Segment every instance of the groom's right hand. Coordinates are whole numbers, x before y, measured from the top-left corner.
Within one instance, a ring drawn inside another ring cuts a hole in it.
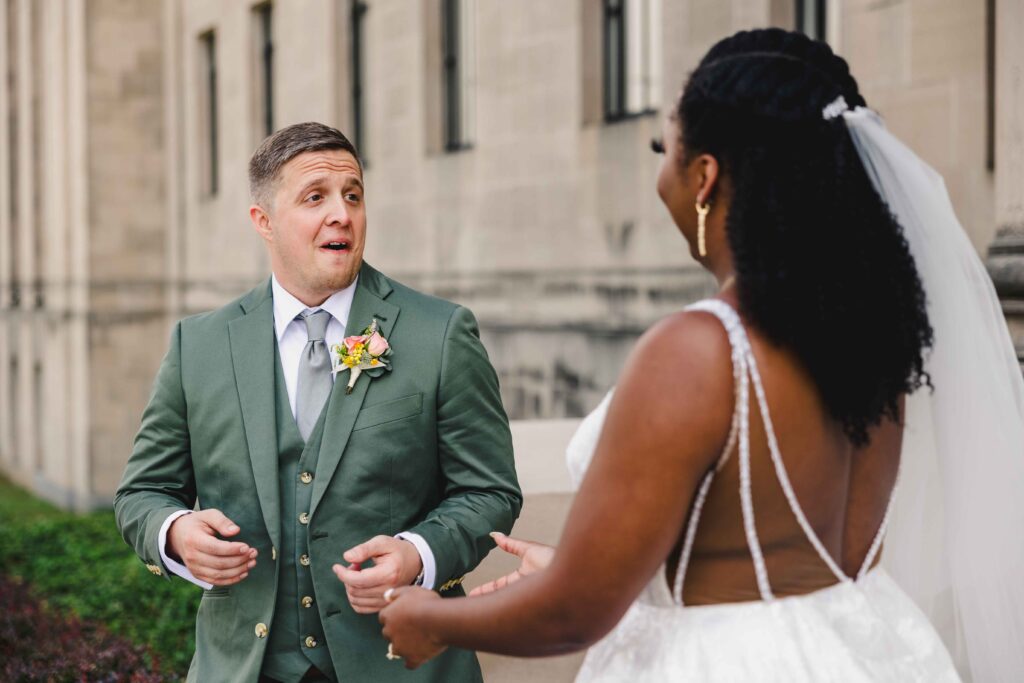
[[[168,530],[166,550],[170,557],[181,560],[195,578],[217,586],[230,586],[248,577],[248,571],[256,565],[257,550],[244,543],[224,541],[217,536],[230,537],[239,533],[240,528],[217,509],[208,509],[182,515],[173,521]]]

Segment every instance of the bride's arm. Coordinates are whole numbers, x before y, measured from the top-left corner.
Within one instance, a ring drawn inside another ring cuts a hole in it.
[[[440,599],[428,592],[400,588],[397,599],[380,614],[385,635],[409,664],[416,665],[448,646],[522,656],[552,655],[585,648],[606,634],[619,620],[675,546],[700,478],[714,463],[725,445],[733,410],[733,379],[729,342],[719,322],[707,313],[682,313],[665,320],[645,334],[630,357],[614,395],[592,463],[573,504],[556,555],[548,568],[498,592],[469,599]]]

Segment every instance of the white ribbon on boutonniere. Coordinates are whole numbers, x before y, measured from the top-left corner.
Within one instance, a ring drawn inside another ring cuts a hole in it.
[[[341,344],[336,344],[331,347],[332,374],[336,375],[347,370],[351,373],[346,389],[346,394],[350,394],[359,376],[365,372],[369,378],[375,378],[392,369],[388,359],[393,353],[389,343],[378,331],[378,323],[376,319],[359,335],[346,337]]]

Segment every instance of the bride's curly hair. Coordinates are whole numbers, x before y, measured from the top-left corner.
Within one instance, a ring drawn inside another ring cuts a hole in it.
[[[822,109],[842,96],[851,108],[866,104],[845,61],[828,47],[799,33],[768,29],[736,33],[713,46],[690,77],[677,106],[686,158],[705,152],[715,157],[733,190],[725,226],[735,263],[741,311],[772,342],[792,350],[813,377],[828,410],[856,446],[868,443],[868,429],[886,417],[899,420],[899,397],[929,383],[923,356],[933,339],[920,278],[900,225],[872,186],[841,116],[825,121]]]

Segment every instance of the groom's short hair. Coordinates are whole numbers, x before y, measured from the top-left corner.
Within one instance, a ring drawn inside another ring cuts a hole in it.
[[[259,146],[252,156],[249,163],[249,185],[252,201],[264,207],[269,207],[273,196],[275,183],[282,167],[295,157],[303,153],[327,150],[342,150],[351,153],[362,172],[362,165],[356,148],[343,133],[334,128],[318,122],[304,122],[280,129],[265,139]]]

